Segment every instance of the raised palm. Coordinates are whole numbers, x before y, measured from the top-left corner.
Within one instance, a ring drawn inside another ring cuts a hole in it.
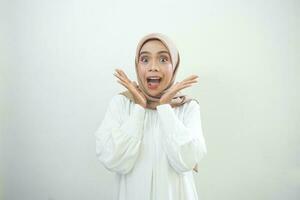
[[[177,82],[173,85],[171,87],[168,92],[164,93],[159,102],[161,104],[165,104],[170,103],[172,99],[177,93],[178,92],[183,89],[189,87],[193,85],[193,83],[196,83],[197,81],[198,76],[196,75],[190,75],[190,76],[183,80],[179,82]]]
[[[145,108],[147,107],[147,102],[146,98],[143,93],[142,93],[138,87],[136,82],[135,81],[131,81],[124,72],[120,69],[115,69],[116,73],[114,73],[114,77],[115,76],[120,80],[117,80],[120,84],[127,88],[132,95],[136,103],[140,105]]]

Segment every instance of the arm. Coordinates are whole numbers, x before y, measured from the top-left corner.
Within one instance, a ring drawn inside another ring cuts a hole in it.
[[[195,101],[191,101],[187,106],[184,114],[184,118],[183,122],[179,120],[175,113],[170,104],[164,104],[157,106],[157,108],[159,115],[160,124],[163,130],[165,140],[164,141],[166,153],[170,164],[178,173],[186,172],[192,170],[200,161],[204,157],[207,152],[206,144],[203,136],[202,131],[200,115],[200,108],[199,104]]]
[[[104,118],[99,127],[95,133],[96,139],[96,156],[107,169],[111,171],[123,174],[130,172],[132,168],[133,168],[139,152],[141,142],[143,126],[145,110],[141,105],[135,104],[134,108],[128,117],[123,121],[121,118],[122,111],[121,109],[125,106],[122,97],[116,95],[111,101],[108,107]]]

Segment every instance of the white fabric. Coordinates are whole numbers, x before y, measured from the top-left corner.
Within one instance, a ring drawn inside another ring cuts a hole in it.
[[[207,151],[206,144],[202,132],[199,104],[193,100],[179,107],[173,108],[168,104],[164,104],[157,107],[157,110],[145,109],[141,106],[131,101],[123,95],[117,94],[111,99],[103,120],[95,133],[96,139],[96,155],[105,168],[115,173],[116,177],[116,182],[114,196],[114,200],[197,200],[198,198],[194,182],[193,173],[192,168],[206,155]]]

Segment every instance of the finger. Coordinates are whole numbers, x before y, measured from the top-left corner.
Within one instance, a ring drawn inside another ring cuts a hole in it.
[[[130,80],[127,76],[124,71],[120,70],[119,70],[123,77],[124,77],[129,80]]]
[[[115,71],[116,73],[122,75],[120,73],[120,69],[115,69]]]
[[[127,78],[122,74],[120,69],[116,69],[116,74],[120,76],[120,77]]]
[[[127,82],[126,82],[121,79],[118,79],[120,80],[116,80],[119,82],[126,85],[127,86],[129,86]]]
[[[125,82],[128,83],[128,80],[119,74],[114,74],[116,77]]]
[[[179,87],[180,89],[180,90],[187,87],[194,86],[194,84],[187,84],[183,85]]]
[[[116,73],[113,73],[114,76],[118,78],[119,78],[120,75]]]
[[[125,83],[121,81],[117,80],[118,84],[119,83],[128,89],[129,89],[126,83]]]
[[[181,82],[177,85],[174,85],[174,86],[173,90],[176,91],[180,91],[178,90],[182,89],[183,86],[190,85],[197,83],[197,80],[191,80],[189,81]]]
[[[185,83],[178,85],[176,89],[177,91],[177,89],[181,89],[181,88],[189,85],[193,85],[195,83]]]
[[[119,73],[119,74],[123,79],[124,80],[129,83],[131,83],[131,81],[126,75],[123,71],[123,74],[120,70]]]
[[[183,84],[187,84],[196,83],[199,81],[197,80],[190,80],[185,82],[181,83]]]
[[[199,81],[196,79],[189,79],[191,80],[186,80],[181,82],[180,84],[185,84],[196,83]]]
[[[197,80],[198,76],[190,76],[189,78],[183,81],[184,82],[188,81],[192,81]]]
[[[134,81],[133,80],[133,84],[135,88],[139,91],[141,91],[141,89],[140,89],[138,84]]]
[[[138,93],[137,88],[132,88],[130,83],[125,82],[121,80],[118,80],[118,82],[128,89],[133,95],[134,96],[135,96],[139,95],[139,91]]]
[[[135,87],[137,87],[137,83],[134,81],[132,82]]]
[[[115,73],[119,75],[120,76],[124,76],[120,73],[122,72],[118,69],[114,70],[117,72]]]
[[[190,75],[190,76],[186,78],[181,82],[191,80],[198,78],[198,76],[196,75]]]
[[[187,84],[189,85],[184,85],[180,87],[179,87],[178,91],[188,87],[192,86],[192,84]]]
[[[126,82],[125,78],[124,78],[121,76],[117,74],[113,74],[120,80]]]
[[[118,71],[118,69],[116,69],[116,73],[114,73],[115,78],[116,77],[125,84],[129,85],[128,84],[128,82]]]

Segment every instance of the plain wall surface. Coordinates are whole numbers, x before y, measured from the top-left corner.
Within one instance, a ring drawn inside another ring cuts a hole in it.
[[[42,0],[12,1],[7,0],[0,3],[1,27],[0,31],[1,99],[0,199],[7,200],[110,200],[112,195],[113,174],[107,171],[96,158],[94,132],[103,118],[108,104],[113,95],[125,90],[116,80],[113,74],[115,68],[122,68],[132,80],[136,80],[134,68],[134,56],[137,43],[142,36],[151,32],[161,32],[171,37],[177,45],[181,56],[181,64],[176,80],[181,80],[191,74],[199,74],[199,84],[182,91],[199,99],[200,103],[203,132],[207,145],[208,154],[199,165],[199,173],[194,175],[200,200],[300,200],[300,186],[299,85],[300,50],[299,34],[300,6],[299,1],[262,1],[258,0],[248,1],[221,0],[207,1],[165,1],[123,1],[119,0],[107,1],[72,1],[62,0],[46,1]]]

